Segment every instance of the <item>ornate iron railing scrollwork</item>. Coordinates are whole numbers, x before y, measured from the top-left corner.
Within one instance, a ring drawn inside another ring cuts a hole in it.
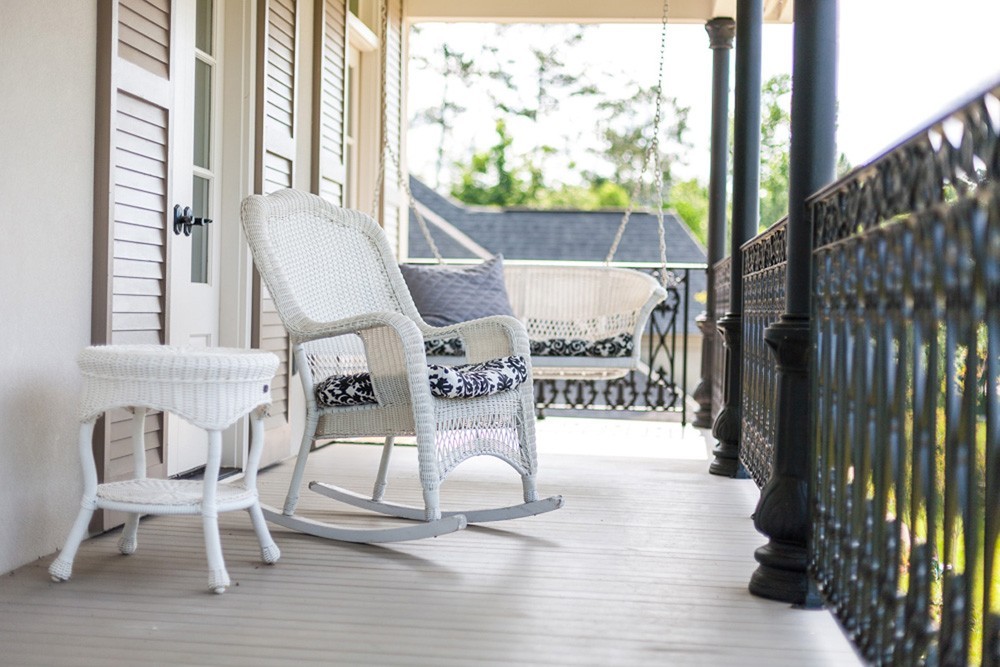
[[[813,267],[812,461],[810,572],[819,589],[866,660],[875,664],[1000,665],[1000,84],[925,129],[882,156],[809,199],[814,238]]]
[[[688,321],[693,309],[690,305],[692,285],[692,274],[699,270],[688,265],[668,265],[667,298],[653,310],[644,339],[635,343],[644,346],[642,357],[645,368],[631,372],[623,378],[607,380],[540,379],[535,381],[536,405],[539,410],[562,409],[646,412],[670,412],[679,413],[683,422],[687,422],[687,375],[689,371],[687,360],[689,330],[693,323]],[[658,276],[658,269],[634,266]]]
[[[712,397],[712,405],[711,422],[714,423],[724,404],[725,380],[725,347],[723,337],[715,332],[710,339],[706,337],[711,346],[710,352],[713,356],[712,367],[714,371],[711,381]],[[714,275],[714,286],[715,292],[713,322],[719,322],[729,310],[730,304],[731,274],[730,275],[731,257],[727,256],[715,264],[711,269]]]
[[[764,340],[764,330],[778,320],[784,310],[787,219],[783,219],[742,246],[743,270],[743,364],[741,404],[742,436],[740,447],[740,460],[759,487],[763,488],[770,477],[776,428],[775,418],[777,401],[777,365],[772,352]]]

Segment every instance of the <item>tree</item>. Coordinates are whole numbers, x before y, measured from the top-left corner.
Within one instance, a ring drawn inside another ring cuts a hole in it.
[[[440,187],[443,169],[446,161],[445,147],[449,145],[448,139],[458,119],[467,109],[457,102],[454,83],[458,83],[467,88],[480,76],[480,71],[476,65],[476,61],[444,42],[435,57],[417,54],[413,59],[417,66],[426,69],[431,69],[443,79],[443,88],[440,104],[420,110],[413,120],[438,126],[440,130],[440,141],[438,145],[434,177],[435,187]]]
[[[707,188],[695,178],[686,181],[678,182],[672,186],[669,195],[669,206],[673,209],[694,235],[702,244],[707,246],[707,224],[709,204],[709,198]]]
[[[475,205],[514,206],[525,205],[536,198],[537,192],[542,185],[542,178],[539,170],[528,167],[515,168],[511,166],[510,148],[513,140],[507,131],[506,121],[499,119],[494,123],[498,141],[486,151],[474,154],[469,163],[461,171],[458,184],[452,187],[452,195],[461,201]]]
[[[657,92],[655,87],[644,88],[636,86],[637,92],[627,98],[601,101],[596,106],[597,114],[604,114],[598,124],[598,130],[604,145],[600,153],[611,171],[603,175],[591,173],[583,175],[590,181],[611,180],[620,185],[629,193],[636,192],[636,205],[659,206],[655,187],[646,185],[641,180],[655,185],[655,177],[651,172],[653,164],[645,164],[655,114]],[[675,98],[665,98],[662,102],[659,143],[661,175],[665,192],[669,191],[673,181],[672,170],[675,165],[683,163],[683,153],[692,147],[686,137],[690,108],[680,106]],[[647,171],[642,179],[644,166]]]
[[[789,108],[791,88],[791,77],[787,73],[770,77],[763,85],[761,102],[762,110],[760,162],[760,212],[759,225],[761,229],[765,229],[787,215],[790,171],[789,154],[790,130],[790,113]]]
[[[422,31],[415,26],[411,46],[411,62],[415,71],[430,76],[427,81],[442,92],[434,104],[416,110],[411,122],[436,126],[440,132],[433,178],[436,187],[454,180],[446,172],[455,165],[469,161],[469,153],[459,154],[464,144],[452,140],[455,129],[464,125],[465,129],[501,118],[514,130],[523,122],[549,126],[544,131],[548,145],[532,151],[531,160],[543,169],[552,157],[565,155],[570,139],[564,134],[565,124],[551,118],[562,100],[572,97],[595,95],[598,89],[586,82],[585,73],[579,65],[571,67],[566,56],[568,50],[578,47],[587,28],[576,25],[558,26],[498,25],[473,47],[460,37],[448,37],[440,41],[420,39]],[[489,101],[494,111],[490,116],[474,116],[466,106],[477,106],[469,101],[478,97]],[[475,49],[475,57],[466,57]],[[455,44],[465,44],[464,50]]]
[[[461,169],[458,183],[451,189],[451,194],[462,202],[474,205],[505,206],[527,206],[544,209],[563,208],[590,210],[605,208],[624,208],[628,203],[628,193],[619,185],[605,179],[581,186],[563,184],[557,187],[551,187],[545,183],[543,170],[526,155],[516,159],[511,153],[513,139],[504,120],[500,119],[494,124],[498,142],[485,151],[474,154],[470,162]],[[553,150],[543,146],[540,150]]]

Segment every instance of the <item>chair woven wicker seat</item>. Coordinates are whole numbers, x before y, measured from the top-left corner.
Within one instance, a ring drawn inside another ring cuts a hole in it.
[[[262,561],[269,564],[276,562],[281,554],[270,535],[260,507],[256,479],[263,440],[262,416],[271,401],[270,385],[279,364],[277,356],[266,352],[220,348],[188,348],[147,345],[112,345],[86,348],[77,359],[83,375],[83,391],[79,409],[80,426],[79,447],[84,479],[82,506],[62,551],[48,569],[54,581],[65,581],[71,577],[74,558],[96,508],[126,512],[128,516],[118,547],[124,555],[136,551],[139,517],[144,514],[179,515],[201,515],[209,570],[209,589],[221,594],[231,582],[222,555],[217,513],[244,509],[248,511],[261,548]],[[208,457],[203,480],[147,479],[144,436],[146,412],[150,409],[171,412],[208,432]],[[123,407],[132,411],[132,448],[134,475],[130,480],[99,484],[91,446],[96,419],[107,410]],[[252,413],[250,451],[242,480],[218,484],[223,431],[247,414]]]
[[[273,522],[317,536],[353,542],[386,542],[421,538],[452,532],[472,523],[528,516],[561,507],[561,496],[538,499],[535,482],[537,467],[530,357],[525,327],[512,316],[493,316],[444,327],[431,327],[420,317],[382,229],[367,215],[333,205],[316,196],[289,189],[266,196],[249,196],[243,203],[241,219],[258,269],[291,340],[306,402],[305,430],[283,510],[264,507],[265,516]],[[348,504],[392,516],[423,521],[413,526],[370,530],[339,527],[296,515],[300,487],[311,446],[316,440],[375,435],[386,438],[373,492],[369,498],[329,484],[312,482],[309,489]],[[467,363],[475,364],[519,356],[526,375],[525,382],[486,395],[466,398],[437,397],[431,391],[424,340],[461,338]],[[462,462],[477,455],[492,455],[508,463],[521,477],[524,502],[503,508],[444,512],[440,506],[440,486],[449,472]],[[415,435],[424,508],[383,502],[388,464],[395,436]],[[374,402],[324,405],[317,401],[317,388],[330,378],[367,373]]]

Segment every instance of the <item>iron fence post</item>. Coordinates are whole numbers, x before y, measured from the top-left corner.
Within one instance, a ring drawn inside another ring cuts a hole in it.
[[[696,317],[697,325],[703,336],[700,368],[701,378],[692,395],[699,406],[694,416],[693,425],[700,428],[712,427],[712,378],[714,371],[712,338],[717,335],[714,318],[715,308],[715,288],[712,267],[723,257],[726,222],[726,190],[728,147],[728,112],[730,56],[735,34],[735,22],[732,18],[716,17],[707,22],[705,26],[713,53],[713,72],[711,161],[709,185],[709,206],[707,232],[708,258],[706,310]]]
[[[717,324],[725,343],[725,403],[713,427],[713,435],[719,440],[713,451],[714,460],[710,466],[710,473],[729,477],[746,476],[739,460],[739,445],[741,433],[742,337],[742,311],[743,303],[741,246],[756,234],[759,215],[759,178],[762,27],[763,21],[763,0],[739,0],[736,24],[736,63],[733,184],[733,221],[731,235],[731,275],[730,308]]]
[[[812,221],[806,205],[807,197],[835,178],[836,53],[837,0],[816,0],[796,5],[794,40],[790,162],[793,166],[790,177],[785,312],[765,333],[765,339],[774,352],[778,369],[778,401],[772,473],[761,494],[754,517],[756,528],[770,539],[754,553],[759,565],[750,582],[750,591],[758,596],[801,604],[806,603],[809,591],[807,571],[808,543],[811,521],[809,510],[809,471],[811,454],[809,365],[811,356],[811,325]]]

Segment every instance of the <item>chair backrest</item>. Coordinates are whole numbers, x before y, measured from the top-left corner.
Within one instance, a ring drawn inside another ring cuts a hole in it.
[[[329,322],[372,312],[401,312],[413,318],[419,318],[384,232],[372,218],[360,212],[335,206],[317,196],[293,190],[282,190],[270,195],[252,195],[244,200],[241,211],[241,220],[256,264],[285,326],[293,336],[303,321]]]

